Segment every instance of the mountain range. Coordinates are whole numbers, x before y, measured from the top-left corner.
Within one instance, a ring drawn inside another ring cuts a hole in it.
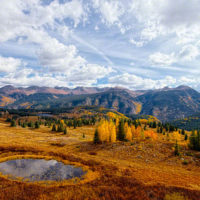
[[[75,106],[92,106],[90,105],[97,106],[113,109],[125,114],[131,115],[132,114],[139,114],[152,115],[163,121],[170,121],[190,116],[200,111],[200,93],[197,91],[187,86],[181,86],[174,88],[170,88],[166,87],[161,89],[151,90],[140,90],[134,91],[123,88],[113,88],[105,87],[107,88],[89,87],[79,87],[72,89],[65,87],[54,87],[56,88],[32,86],[27,88],[18,87],[18,88],[8,85],[0,88],[0,107],[14,109],[27,109],[31,108],[34,109],[65,108]]]

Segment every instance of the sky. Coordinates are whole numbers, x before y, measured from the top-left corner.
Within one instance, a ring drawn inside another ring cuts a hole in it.
[[[200,0],[96,0],[0,0],[0,86],[11,85],[18,87],[27,87],[32,85],[54,87],[56,86],[73,88],[78,86],[93,87],[116,87],[116,86],[128,88],[133,90],[144,89],[155,89],[162,88],[167,86],[174,87],[181,85],[188,85],[200,91]]]

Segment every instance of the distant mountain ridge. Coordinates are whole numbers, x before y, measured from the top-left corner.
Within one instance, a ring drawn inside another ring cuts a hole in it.
[[[17,109],[22,108],[28,109],[31,108],[37,109],[62,108],[73,106],[91,106],[91,105],[114,109],[125,114],[136,114],[153,115],[163,121],[170,121],[190,116],[200,111],[200,93],[193,89],[187,86],[181,86],[174,88],[170,88],[166,87],[161,89],[151,90],[142,90],[134,91],[123,88],[113,88],[105,87],[107,88],[89,87],[79,87],[72,89],[65,87],[54,87],[56,88],[32,86],[27,88],[17,88],[10,85],[0,88],[0,107]]]
[[[63,95],[72,94],[77,94],[75,95],[82,94],[88,94],[102,92],[108,90],[109,88],[88,87],[77,87],[73,89],[72,89],[65,87],[54,87],[56,88],[47,87],[31,86],[26,88],[20,87],[17,88],[10,85],[8,85],[1,88],[0,89],[0,94],[4,94],[9,95],[15,93],[19,93],[27,95],[38,93],[42,93],[59,94],[65,94]]]

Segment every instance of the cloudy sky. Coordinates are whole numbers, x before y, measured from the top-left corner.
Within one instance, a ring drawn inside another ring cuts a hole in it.
[[[52,87],[57,86],[74,87],[79,86],[120,86],[132,89],[150,89],[159,88],[167,86],[174,87],[182,84],[191,86],[200,91],[200,0],[80,0],[1,0],[0,9],[0,87],[9,84],[16,86],[21,86],[26,87],[31,85],[48,86]]]

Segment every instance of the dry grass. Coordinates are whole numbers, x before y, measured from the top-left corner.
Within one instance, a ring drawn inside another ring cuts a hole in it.
[[[90,200],[101,199],[105,200],[114,199],[136,199],[140,200],[155,199],[172,199],[176,195],[182,199],[195,200],[199,200],[200,194],[200,180],[199,159],[192,156],[186,156],[187,149],[182,149],[182,157],[175,157],[173,154],[173,144],[165,140],[161,137],[156,141],[152,141],[148,138],[142,142],[123,143],[92,145],[94,127],[89,126],[75,129],[71,128],[66,136],[61,133],[52,133],[49,128],[43,126],[39,129],[33,129],[17,127],[12,129],[5,121],[0,121],[0,160],[26,157],[43,158],[49,159],[53,158],[68,163],[74,163],[89,171],[84,180],[80,180],[76,185],[73,181],[66,181],[59,183],[52,183],[48,185],[37,183],[26,183],[18,181],[12,181],[3,176],[0,176],[0,199],[5,200],[13,199],[14,200],[28,199],[32,200],[39,199],[47,200],[64,199],[92,199]],[[183,165],[183,159],[188,160],[188,165]],[[82,138],[83,132],[86,137]]]

